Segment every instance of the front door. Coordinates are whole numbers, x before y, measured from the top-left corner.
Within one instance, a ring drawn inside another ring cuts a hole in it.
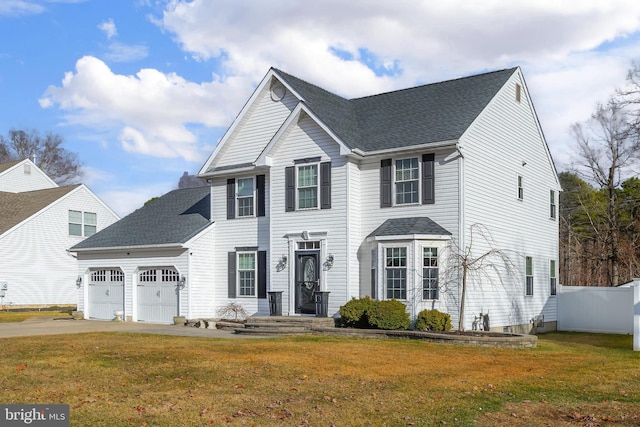
[[[296,275],[295,298],[296,304],[294,312],[304,314],[315,314],[314,291],[319,291],[319,251],[298,251],[296,254]]]

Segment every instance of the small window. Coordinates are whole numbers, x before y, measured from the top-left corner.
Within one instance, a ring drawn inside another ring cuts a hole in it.
[[[549,263],[550,269],[550,295],[554,296],[555,295],[557,294],[557,289],[556,268],[556,261],[554,260],[550,260],[550,265]]]
[[[74,236],[82,236],[82,211],[69,210],[68,214],[69,226],[69,235]]]
[[[395,248],[387,248],[386,251],[385,261],[386,265],[385,271],[386,281],[386,298],[404,300],[406,299],[407,282],[407,247],[397,247]]]
[[[518,103],[521,102],[521,85],[518,83],[516,83],[515,90],[515,98]]]
[[[418,203],[419,199],[419,166],[418,157],[413,158],[395,160],[395,185],[396,205],[404,204]]]
[[[239,290],[238,294],[241,296],[255,296],[256,282],[256,256],[255,252],[248,252],[244,253],[240,252],[238,255],[238,286]]]
[[[318,165],[304,165],[297,168],[297,181],[298,209],[309,209],[318,207]]]
[[[520,175],[518,175],[517,180],[517,192],[518,198],[519,200],[523,200],[523,177]]]
[[[526,279],[526,295],[528,296],[532,296],[533,294],[534,289],[533,282],[534,284],[533,277],[533,261],[532,257],[526,257],[525,259]]]
[[[97,213],[85,212],[73,210],[68,210],[69,235],[74,236],[83,236],[88,237],[96,233],[97,229]]]
[[[97,221],[97,217],[96,213],[86,212],[84,212],[84,235],[87,237],[92,235],[96,233]]]
[[[254,194],[255,186],[253,177],[247,178],[238,179],[236,192],[238,217],[254,216]]]
[[[554,190],[550,190],[550,218],[555,219],[556,217],[556,209],[555,192]]]
[[[438,255],[437,248],[423,248],[423,299],[428,300],[436,300],[439,298],[438,291]]]
[[[303,242],[298,242],[298,249],[301,250],[315,250],[320,249],[320,241],[301,241]]]

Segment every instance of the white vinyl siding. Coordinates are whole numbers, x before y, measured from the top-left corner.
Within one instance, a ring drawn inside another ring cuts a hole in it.
[[[54,182],[43,172],[36,166],[32,166],[30,161],[23,161],[0,173],[0,191],[16,193],[30,191],[53,188],[59,186]]]
[[[98,198],[85,187],[81,186],[47,207],[13,229],[6,232],[0,237],[0,259],[14,261],[3,264],[2,279],[8,281],[10,287],[4,300],[5,304],[11,303],[15,305],[30,304],[49,304],[53,305],[74,304],[78,303],[76,282],[78,275],[77,260],[66,251],[82,238],[69,235],[69,210],[88,209],[97,214],[97,227],[101,229],[110,225],[118,219]]]

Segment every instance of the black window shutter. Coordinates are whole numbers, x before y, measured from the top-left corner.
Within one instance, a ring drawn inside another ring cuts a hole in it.
[[[228,298],[236,298],[236,252],[228,252]]]
[[[258,270],[257,274],[258,278],[257,285],[257,294],[258,298],[267,298],[267,292],[266,290],[267,286],[267,266],[266,268],[267,260],[266,251],[257,251],[257,266]]]
[[[235,179],[228,179],[227,182],[227,219],[235,219]]]
[[[321,209],[331,209],[331,162],[324,162],[320,164],[321,195]]]
[[[285,168],[285,193],[286,205],[285,210],[286,212],[295,211],[295,167],[291,166]]]
[[[257,207],[257,217],[261,217],[265,216],[265,175],[256,175],[256,191],[257,189],[256,195],[257,199],[256,203]]]
[[[392,186],[392,159],[385,159],[381,161],[380,178],[380,206],[383,208],[392,206]]]
[[[434,159],[435,157],[433,153],[429,154],[423,154],[422,159],[422,204],[434,204],[435,202],[434,168]]]

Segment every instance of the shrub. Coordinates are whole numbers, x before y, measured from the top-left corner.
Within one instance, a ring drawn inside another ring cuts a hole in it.
[[[405,304],[397,300],[393,299],[389,300],[376,301],[374,305],[368,310],[369,324],[374,327],[381,329],[393,330],[398,329],[407,329],[411,323],[409,314],[407,313]]]
[[[449,314],[441,312],[435,309],[431,310],[423,310],[419,312],[416,321],[415,327],[417,330],[438,331],[446,331],[451,329],[451,319]]]
[[[366,328],[370,327],[369,323],[368,312],[375,303],[376,302],[367,296],[359,299],[354,298],[344,305],[340,307],[340,315],[345,326],[360,328]]]

